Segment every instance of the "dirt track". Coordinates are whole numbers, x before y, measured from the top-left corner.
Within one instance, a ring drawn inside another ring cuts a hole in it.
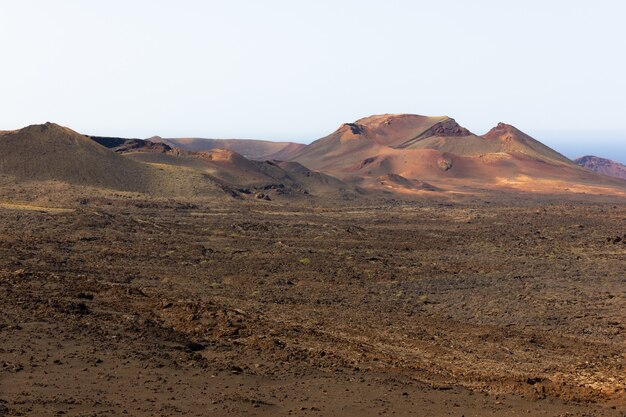
[[[74,211],[45,211],[7,205],[0,206],[0,415],[343,415],[445,415],[456,416],[525,415],[626,415],[626,274],[626,244],[607,240],[626,233],[626,208],[612,204],[527,205],[523,207],[441,204],[307,209],[260,202],[217,207],[176,202],[73,204]]]

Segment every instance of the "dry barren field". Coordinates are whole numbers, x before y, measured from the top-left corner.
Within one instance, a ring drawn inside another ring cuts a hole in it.
[[[626,206],[612,203],[405,204],[358,207],[308,207],[260,202],[215,204],[100,198],[53,209],[6,202],[0,205],[0,416],[173,416],[274,415],[573,416],[626,416],[626,243]]]

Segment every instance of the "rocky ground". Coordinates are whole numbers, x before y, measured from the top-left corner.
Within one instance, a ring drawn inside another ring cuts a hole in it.
[[[78,201],[53,210],[26,204],[0,203],[0,415],[47,416],[303,415],[548,416],[626,416],[626,207],[621,203],[431,203],[307,207],[266,202],[216,204],[119,198]]]

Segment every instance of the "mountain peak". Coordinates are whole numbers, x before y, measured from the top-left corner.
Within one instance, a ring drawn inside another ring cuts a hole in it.
[[[340,126],[339,131],[343,131],[347,132],[349,130],[354,135],[359,135],[363,134],[365,130],[365,126],[361,125],[363,124],[353,123],[345,123]]]
[[[400,124],[405,127],[418,125],[422,125],[425,123],[429,123],[433,124],[450,118],[446,116],[428,116],[404,113],[391,114],[387,114],[371,115],[357,120],[355,123],[359,125],[374,129],[387,127],[391,127],[397,124]]]
[[[514,126],[500,121],[498,124],[481,137],[492,143],[502,145],[502,151],[526,154],[532,157],[540,159],[570,165],[574,164],[569,159],[528,135]]]
[[[499,122],[496,126],[490,129],[486,134],[482,135],[483,138],[490,140],[511,141],[523,142],[529,139],[533,139],[530,136],[514,126],[503,122]]]
[[[454,119],[446,116],[427,116],[412,114],[381,114],[379,115],[372,115],[359,119],[352,123],[343,123],[335,133],[341,137],[341,143],[355,139],[367,139],[379,145],[392,147],[401,146],[413,140],[431,136],[464,136],[472,134],[468,130],[458,125]]]
[[[75,144],[82,142],[92,142],[88,137],[77,132],[67,127],[51,122],[46,122],[42,124],[33,124],[14,131],[12,133],[21,137],[26,138],[34,139],[38,141],[57,142],[61,141],[67,143],[70,141]]]
[[[483,136],[487,139],[493,139],[507,133],[523,133],[518,129],[514,126],[503,122],[499,122],[496,126],[492,128]]]
[[[74,132],[70,129],[55,123],[51,122],[46,122],[42,124],[35,124],[27,126],[18,131],[25,132],[53,132],[55,131],[65,133],[70,132]]]

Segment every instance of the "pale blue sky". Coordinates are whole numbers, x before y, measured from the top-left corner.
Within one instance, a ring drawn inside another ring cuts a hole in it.
[[[52,120],[88,134],[146,137],[156,134],[166,136],[234,137],[310,141],[332,132],[339,124],[371,114],[399,112],[450,116],[479,135],[500,121],[511,123],[569,156],[591,153],[626,161],[626,2],[618,0],[432,1],[269,0],[261,1],[55,0],[0,0],[0,130]]]

